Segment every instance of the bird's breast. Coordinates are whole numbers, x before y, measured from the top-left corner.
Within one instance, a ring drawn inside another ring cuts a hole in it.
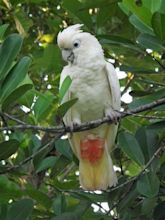
[[[72,84],[70,88],[71,97],[76,98],[74,97],[78,98],[78,102],[73,106],[74,109],[75,107],[77,111],[81,113],[81,117],[82,121],[86,121],[93,120],[103,117],[104,113],[104,109],[106,100],[108,99],[107,82],[105,76],[102,71],[101,69],[94,72],[89,69],[80,69],[76,68],[71,71]]]

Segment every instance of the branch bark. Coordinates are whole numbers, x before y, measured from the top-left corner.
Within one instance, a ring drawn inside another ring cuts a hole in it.
[[[38,126],[27,124],[23,124],[11,126],[2,127],[1,126],[0,131],[15,130],[27,130],[40,131],[54,133],[67,133],[78,132],[92,129],[97,127],[103,124],[108,123],[113,123],[113,122],[110,118],[104,117],[103,119],[99,119],[94,121],[87,122],[80,125],[75,126],[72,128],[68,126],[64,127],[65,126],[58,126],[48,127]],[[165,104],[165,98],[163,98],[152,102],[148,104],[143,105],[134,109],[124,112],[118,112],[119,114],[119,119],[124,118],[124,117],[137,114],[137,113],[145,111],[150,110],[158,106]]]

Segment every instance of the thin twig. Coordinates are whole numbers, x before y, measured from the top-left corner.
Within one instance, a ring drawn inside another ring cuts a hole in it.
[[[124,193],[117,202],[114,203],[116,204],[113,204],[109,211],[109,214],[111,210],[112,210],[125,198],[132,189],[135,183],[141,176],[142,175],[146,172],[147,172],[147,168],[150,166],[154,159],[158,156],[162,149],[162,144],[155,152],[153,155],[144,167],[140,173],[136,176],[125,182],[124,183],[119,185],[119,186],[113,188],[108,192],[111,192],[117,189],[121,188],[126,185],[130,184],[129,186]]]
[[[133,75],[129,78],[128,79],[127,83],[124,89],[121,93],[121,96],[126,93],[129,88],[131,84],[134,79],[134,75],[132,74]]]
[[[2,120],[2,125],[6,127],[8,127],[8,124],[6,118],[5,119],[4,115],[0,114],[0,116]],[[5,133],[8,134],[10,132],[8,131]],[[11,131],[12,131],[12,130],[11,129]]]
[[[30,156],[26,158],[18,164],[7,168],[4,170],[0,171],[0,175],[3,174],[8,173],[14,171],[19,168],[21,167],[31,160],[40,153],[46,149],[57,140],[62,136],[63,136],[63,133],[61,133],[58,135],[48,143],[42,147],[40,149]]]
[[[64,132],[62,133],[76,132],[88,130],[95,128],[103,124],[108,123],[114,123],[110,118],[106,117],[102,118],[104,119],[99,119],[92,121],[84,123],[83,123],[80,125],[75,126],[72,128],[68,126],[64,127],[65,126],[47,127],[32,125],[28,124],[11,126],[3,127],[0,128],[0,131],[9,130],[27,130],[27,129],[31,130],[48,132],[53,133],[59,133]],[[162,98],[151,103],[143,105],[134,109],[129,110],[125,112],[119,112],[120,114],[119,119],[123,118],[127,116],[136,114],[147,110],[151,110],[151,109],[161,105],[165,104],[165,98]]]
[[[124,111],[123,113],[128,113],[126,114],[132,116],[137,117],[149,119],[161,120],[165,120],[165,117],[158,116],[154,116],[152,115],[153,116],[149,115],[144,115],[132,113],[128,114],[130,113]]]
[[[67,175],[68,177],[68,174],[72,171],[75,166],[75,163],[73,162],[70,164],[66,167],[65,167],[63,171],[61,171],[62,173],[61,178],[60,176],[59,181],[63,181],[66,177]]]
[[[151,54],[146,51],[146,54],[152,58],[155,62],[157,62],[160,67],[164,70],[165,70],[165,66],[157,59]]]
[[[25,125],[26,123],[16,118],[15,117],[8,114],[0,111],[1,118],[2,116],[12,120],[13,121],[14,121],[20,124]]]
[[[109,190],[106,191],[111,192],[112,192],[130,183],[135,181],[135,180],[139,179],[141,175],[145,173],[147,169],[151,164],[153,161],[158,155],[161,151],[162,150],[162,146],[160,146],[155,152],[148,162],[147,163],[143,168],[141,171],[137,176],[133,177],[125,182],[121,184],[116,187],[113,188]]]
[[[6,126],[4,127],[8,127],[7,121],[6,120],[3,115],[0,114],[2,121],[2,123]]]

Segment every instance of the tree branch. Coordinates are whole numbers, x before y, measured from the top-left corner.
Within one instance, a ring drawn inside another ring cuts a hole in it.
[[[65,126],[58,126],[48,127],[38,126],[27,124],[23,124],[12,126],[2,127],[1,126],[0,131],[9,130],[30,130],[47,132],[54,133],[61,133],[61,132],[65,134],[66,133],[78,132],[92,129],[97,127],[103,124],[108,123],[114,123],[110,118],[106,117],[102,118],[104,119],[100,119],[93,121],[87,122],[80,125],[75,126],[72,128],[68,126],[64,127]],[[119,114],[119,119],[123,118],[127,116],[136,114],[140,112],[146,111],[161,105],[165,104],[165,98],[163,98],[152,102],[148,104],[143,105],[134,109],[124,112],[117,112],[121,114]]]

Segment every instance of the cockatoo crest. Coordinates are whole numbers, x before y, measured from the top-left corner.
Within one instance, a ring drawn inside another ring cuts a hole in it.
[[[60,48],[65,48],[66,43],[66,39],[70,39],[77,34],[81,33],[83,31],[80,28],[84,25],[82,24],[77,24],[70,26],[63,30],[62,32],[60,31],[57,37],[57,42]]]

